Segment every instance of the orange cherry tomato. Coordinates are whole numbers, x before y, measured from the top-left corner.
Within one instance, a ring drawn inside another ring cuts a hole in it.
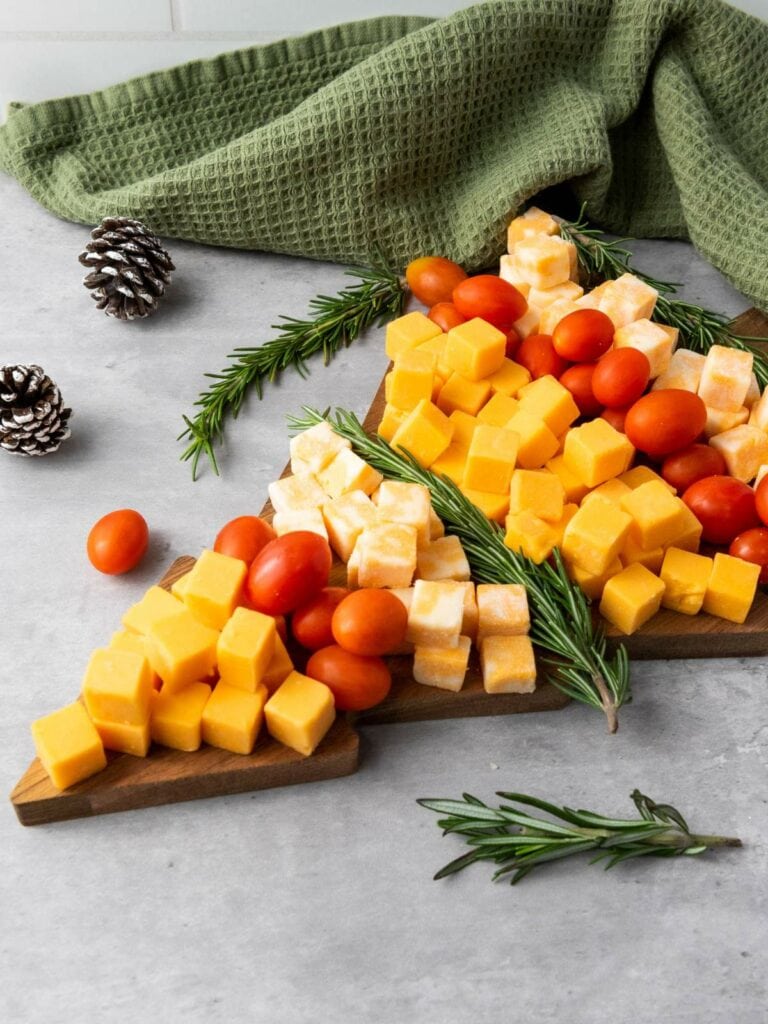
[[[334,638],[331,625],[334,612],[339,604],[351,593],[348,589],[340,587],[326,587],[315,597],[294,612],[291,622],[293,637],[303,646],[314,651],[333,644]]]
[[[509,283],[494,275],[479,275],[466,279],[454,288],[452,297],[453,303],[462,315],[469,319],[479,317],[506,332],[526,312],[527,302],[523,295]]]
[[[521,344],[522,340],[515,328],[510,328],[507,332],[505,351],[506,358],[514,360]]]
[[[454,327],[466,322],[466,318],[461,314],[451,302],[438,302],[430,308],[427,314],[428,318],[438,325],[444,333],[449,331]]]
[[[624,348],[608,351],[597,363],[592,381],[592,386],[596,399],[604,406],[611,408],[621,408],[632,404],[642,396],[650,380],[650,363],[645,353],[633,348]]]
[[[560,357],[555,350],[551,336],[542,334],[530,335],[522,341],[515,355],[515,360],[521,365],[528,369],[533,379],[537,379],[543,376],[552,375],[559,379],[568,367],[567,361]]]
[[[310,600],[327,585],[333,557],[328,543],[317,534],[307,531],[295,531],[281,536],[269,542],[261,551],[251,565],[246,580],[246,594],[253,608],[265,614],[280,615],[293,611]]]
[[[713,544],[728,545],[740,534],[761,524],[756,509],[754,492],[748,485],[729,476],[717,475],[698,480],[685,491],[681,498],[703,526],[702,539]]]
[[[366,656],[378,656],[390,653],[404,641],[407,625],[407,611],[402,602],[388,590],[364,588],[354,591],[340,603],[333,613],[332,630],[335,643],[351,653]]]
[[[468,277],[466,272],[456,263],[446,258],[438,256],[424,256],[411,261],[406,268],[406,279],[408,286],[415,297],[427,307],[432,307],[438,303],[451,302],[452,292],[457,285]]]
[[[629,408],[607,408],[601,413],[601,417],[607,421],[616,430],[621,433],[625,433],[625,421]]]
[[[720,452],[706,444],[693,444],[666,457],[661,468],[661,476],[681,493],[697,481],[709,476],[727,476],[726,462]]]
[[[568,314],[559,321],[553,332],[553,341],[556,351],[562,358],[575,362],[587,362],[599,359],[611,347],[615,329],[613,323],[606,314],[598,310],[585,308]]]
[[[764,524],[768,525],[768,477],[764,477],[760,482],[755,490],[756,507],[758,515]]]
[[[332,691],[336,707],[339,711],[360,711],[374,706],[386,698],[391,686],[391,674],[385,662],[380,657],[364,657],[345,650],[339,646],[332,645],[315,652],[308,661],[305,672],[309,677],[325,683]]]
[[[277,537],[271,525],[262,518],[250,515],[238,517],[228,522],[219,532],[214,543],[214,551],[236,558],[240,559],[249,565],[267,543]]]
[[[146,521],[137,511],[129,509],[120,509],[112,512],[99,519],[90,530],[87,540],[87,554],[92,565],[99,571],[105,574],[115,575],[122,574],[132,569],[140,562],[147,550],[149,538],[149,531]]]
[[[584,363],[571,366],[560,376],[560,383],[570,391],[582,415],[592,417],[599,415],[603,407],[602,403],[596,399],[593,389],[593,377],[596,367],[595,363]]]
[[[758,580],[760,584],[768,583],[768,528],[763,526],[750,529],[738,535],[731,543],[729,549],[729,555],[761,566],[761,571]]]
[[[705,404],[699,396],[683,389],[663,389],[646,394],[633,404],[626,415],[625,430],[627,436],[634,446],[653,458],[660,458],[690,445],[698,438],[705,426],[707,414]]]

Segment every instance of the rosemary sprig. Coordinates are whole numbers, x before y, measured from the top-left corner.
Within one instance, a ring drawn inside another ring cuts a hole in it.
[[[453,833],[465,836],[471,850],[443,867],[433,878],[440,879],[456,873],[477,861],[490,861],[499,865],[493,876],[493,881],[510,874],[512,886],[542,864],[592,850],[597,851],[590,864],[604,861],[606,871],[622,861],[645,856],[658,857],[695,856],[715,847],[742,847],[738,838],[692,833],[682,815],[672,806],[655,802],[635,788],[630,796],[641,817],[629,819],[609,818],[589,811],[560,807],[529,795],[502,791],[497,793],[505,802],[495,809],[467,793],[462,800],[422,799],[416,801],[422,806],[444,816],[436,822],[445,834]],[[550,819],[529,814],[528,807],[545,812]]]
[[[554,564],[538,564],[505,546],[501,528],[470,502],[450,480],[423,468],[410,456],[395,451],[381,437],[368,435],[355,415],[345,410],[323,413],[304,407],[304,417],[290,417],[292,430],[306,430],[325,418],[339,435],[348,439],[357,454],[387,478],[426,485],[430,492],[434,509],[447,531],[460,537],[475,579],[479,582],[521,584],[526,587],[532,615],[531,637],[534,643],[551,656],[545,659],[553,683],[572,698],[604,711],[611,734],[618,728],[617,709],[631,699],[628,657],[624,647],[620,644],[613,655],[609,656],[603,629],[593,620],[588,602],[580,589],[568,577],[558,551],[554,552]]]
[[[761,388],[768,386],[768,356],[754,344],[762,339],[736,334],[726,316],[674,297],[678,284],[657,279],[632,266],[632,254],[623,246],[629,239],[607,240],[598,229],[591,227],[584,217],[583,205],[578,218],[575,222],[560,221],[561,236],[574,243],[580,265],[589,279],[594,282],[617,278],[628,271],[658,290],[659,295],[652,319],[679,329],[682,346],[705,355],[713,345],[728,346],[752,353],[754,359],[753,368]]]
[[[303,376],[308,375],[306,360],[321,352],[326,366],[342,347],[347,347],[369,326],[401,314],[406,294],[405,281],[383,265],[371,268],[350,269],[346,273],[359,279],[359,284],[347,286],[334,296],[320,295],[310,301],[311,316],[303,320],[285,316],[274,328],[278,336],[257,347],[238,347],[227,357],[234,361],[219,373],[206,374],[214,383],[200,394],[194,405],[200,409],[191,419],[183,416],[186,427],[178,439],[188,439],[189,443],[180,458],[184,461],[192,460],[192,477],[196,480],[199,460],[205,453],[215,473],[219,473],[214,447],[222,441],[226,416],[237,417],[246,396],[252,387],[261,399],[265,383],[273,381],[285,369],[292,367]]]

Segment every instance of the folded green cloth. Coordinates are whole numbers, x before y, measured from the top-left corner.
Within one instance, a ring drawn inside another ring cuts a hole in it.
[[[27,106],[14,104],[0,133],[0,167],[16,177],[40,203],[62,217],[91,224],[110,214],[137,217],[159,233],[212,244],[267,250],[342,261],[368,261],[377,250],[398,267],[421,253],[444,253],[472,269],[489,264],[504,248],[505,226],[527,198],[555,183],[568,182],[593,221],[620,234],[688,238],[754,302],[768,308],[768,25],[715,0],[492,0],[441,20],[389,17],[355,23],[150,74],[100,92]]]

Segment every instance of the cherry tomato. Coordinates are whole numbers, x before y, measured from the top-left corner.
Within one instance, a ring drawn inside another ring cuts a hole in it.
[[[599,415],[603,407],[601,402],[597,400],[593,390],[593,375],[597,365],[589,362],[571,366],[560,376],[560,383],[570,391],[582,415],[592,417]]]
[[[601,356],[612,346],[615,329],[613,323],[606,314],[598,310],[585,308],[568,314],[559,321],[553,332],[553,340],[556,351],[562,358],[576,362],[585,362],[597,360]]]
[[[246,580],[246,593],[253,607],[260,612],[271,615],[278,615],[290,612],[305,604],[327,585],[333,557],[328,543],[317,534],[307,531],[297,531],[285,534],[269,542],[261,551],[251,565]]]
[[[144,518],[135,510],[124,509],[111,512],[98,520],[90,530],[87,540],[87,553],[92,566],[104,574],[116,575],[124,573],[135,567],[142,559],[147,549],[149,537],[148,527]]]
[[[601,413],[601,417],[607,421],[616,430],[621,433],[625,433],[625,421],[629,408],[607,408]]]
[[[707,414],[705,404],[699,396],[681,389],[665,389],[648,393],[633,404],[626,416],[625,429],[627,436],[634,446],[654,458],[660,458],[690,445],[698,438],[704,428]]]
[[[515,328],[510,328],[507,332],[505,352],[506,359],[515,359],[518,350],[521,344],[522,340]]]
[[[466,279],[453,289],[453,303],[462,315],[469,319],[479,317],[506,332],[526,312],[527,303],[523,295],[509,283],[494,275],[480,275]]]
[[[335,609],[350,593],[348,589],[340,587],[327,587],[307,603],[298,608],[293,614],[291,624],[294,638],[303,646],[313,651],[334,644],[334,638],[331,625]]]
[[[702,538],[709,543],[723,545],[729,544],[741,533],[759,525],[760,521],[756,511],[754,493],[748,485],[729,476],[715,475],[698,480],[685,491],[682,498],[703,526]]]
[[[326,684],[332,691],[337,709],[341,711],[360,711],[374,706],[386,698],[391,686],[391,674],[385,662],[380,657],[364,657],[345,650],[339,646],[332,645],[315,652],[307,662],[306,675]]]
[[[255,516],[247,515],[238,517],[228,522],[219,532],[214,543],[214,551],[236,558],[240,559],[249,565],[267,543],[277,537],[271,525],[264,520]]]
[[[693,444],[668,456],[662,464],[661,473],[664,479],[681,493],[697,481],[709,476],[722,476],[727,475],[726,463],[720,452],[706,444]]]
[[[730,555],[761,566],[761,571],[758,579],[759,583],[768,583],[768,527],[763,526],[747,530],[733,539],[728,550]]]
[[[454,288],[467,277],[466,272],[456,263],[446,258],[438,256],[425,256],[414,260],[406,267],[406,279],[408,286],[415,297],[427,307],[431,307],[438,303],[450,302]]]
[[[288,638],[286,620],[283,615],[278,615],[274,617],[277,633],[285,644]]]
[[[438,325],[443,332],[447,332],[454,327],[466,322],[466,318],[461,314],[451,302],[438,302],[430,308],[427,314],[428,318]]]
[[[353,592],[341,602],[333,613],[332,630],[335,642],[346,650],[359,655],[370,656],[384,655],[392,651],[402,643],[405,637],[408,616],[405,606],[396,596],[386,590],[364,588]]]
[[[523,340],[516,353],[515,360],[529,370],[533,379],[537,379],[543,376],[552,375],[559,379],[568,367],[567,361],[560,357],[555,350],[551,336],[540,334],[530,335]]]
[[[755,490],[756,506],[757,512],[762,522],[768,525],[768,477],[764,477]]]
[[[633,348],[621,348],[607,352],[597,363],[592,383],[593,390],[596,398],[603,405],[610,408],[621,408],[632,404],[642,396],[650,380],[650,363],[645,353]]]

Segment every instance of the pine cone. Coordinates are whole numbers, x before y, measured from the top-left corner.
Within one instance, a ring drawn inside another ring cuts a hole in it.
[[[7,365],[0,368],[0,447],[14,454],[25,456],[40,456],[55,452],[63,441],[70,436],[68,421],[71,415],[71,409],[65,408],[58,388],[38,365]]]
[[[91,233],[92,240],[79,256],[79,261],[92,271],[84,279],[84,285],[92,290],[91,294],[99,309],[104,309],[106,314],[124,320],[148,316],[154,313],[175,268],[170,256],[158,239],[139,221],[126,218],[106,218]]]

